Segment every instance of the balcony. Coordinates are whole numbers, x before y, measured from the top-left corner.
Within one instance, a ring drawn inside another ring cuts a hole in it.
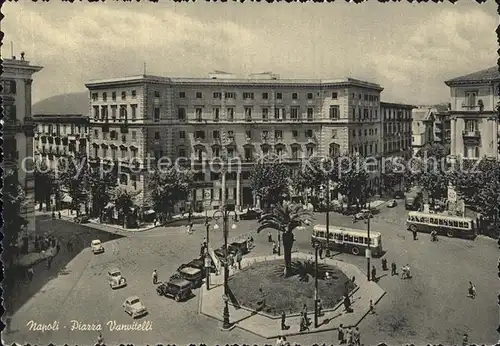
[[[213,144],[216,145],[221,145],[221,139],[219,138],[213,138]]]
[[[462,130],[462,134],[464,138],[468,138],[479,139],[481,136],[480,131],[477,130],[473,131],[464,130],[463,132]]]
[[[316,137],[312,136],[313,137],[308,137],[307,139],[308,143],[317,144],[317,140]]]

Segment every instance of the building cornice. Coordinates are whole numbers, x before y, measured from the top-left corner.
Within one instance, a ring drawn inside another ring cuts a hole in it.
[[[500,82],[500,79],[496,79],[490,80],[492,79],[487,79],[485,80],[471,80],[451,81],[447,81],[443,82],[449,87],[460,86],[467,86],[486,85],[491,85]]]

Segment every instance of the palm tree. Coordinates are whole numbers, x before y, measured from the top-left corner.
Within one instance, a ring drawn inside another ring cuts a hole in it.
[[[291,264],[291,254],[294,241],[295,241],[293,231],[304,225],[310,224],[312,217],[311,213],[304,210],[300,204],[295,204],[284,202],[282,202],[275,205],[270,213],[263,214],[259,220],[260,225],[257,230],[257,233],[265,229],[274,229],[281,233],[284,252],[285,268],[285,277],[292,275]]]

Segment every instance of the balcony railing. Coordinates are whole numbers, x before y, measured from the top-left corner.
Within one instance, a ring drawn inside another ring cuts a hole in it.
[[[481,132],[477,130],[473,131],[464,130],[462,133],[463,137],[470,138],[479,138],[481,137],[480,133]]]

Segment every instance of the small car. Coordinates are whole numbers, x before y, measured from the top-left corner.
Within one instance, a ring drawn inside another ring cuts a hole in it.
[[[181,269],[180,269],[174,274],[170,277],[170,280],[179,279],[183,279],[188,281],[191,282],[191,287],[193,288],[197,288],[201,286],[203,281],[203,278],[204,274],[202,270],[195,268],[189,267],[185,267]]]
[[[126,278],[122,276],[120,269],[119,269],[115,267],[108,270],[108,282],[111,288],[114,289],[125,287],[127,284]]]
[[[138,296],[130,296],[124,301],[123,305],[124,311],[128,314],[133,318],[137,318],[145,315],[148,313],[146,307],[143,305]]]
[[[362,210],[354,215],[354,218],[357,220],[361,220],[366,219],[370,217],[371,219],[373,216],[369,209],[362,209]]]
[[[200,257],[191,261],[186,264],[181,264],[177,269],[177,271],[187,267],[190,267],[202,270],[203,274],[205,271],[205,259],[204,257]],[[214,273],[216,272],[216,268],[212,261],[211,262],[211,272]]]
[[[397,201],[393,199],[394,200],[390,200],[387,205],[388,208],[392,208],[397,206]]]
[[[158,285],[156,289],[158,295],[161,296],[172,298],[176,301],[181,301],[190,298],[193,294],[191,285],[190,281],[183,279],[174,279],[167,282],[163,282]]]
[[[75,223],[83,224],[88,223],[90,218],[89,217],[88,215],[81,215],[74,218],[74,220]]]
[[[104,252],[104,248],[100,240],[96,239],[97,240],[92,240],[91,245],[91,251],[95,254],[103,253]]]
[[[243,220],[256,220],[260,218],[262,213],[258,210],[253,209],[249,209],[244,213],[239,215],[240,219]]]
[[[234,242],[229,245],[228,246],[228,251],[233,254],[240,252],[243,254],[241,255],[247,254],[249,251],[248,241],[245,239],[246,240],[241,240]]]

